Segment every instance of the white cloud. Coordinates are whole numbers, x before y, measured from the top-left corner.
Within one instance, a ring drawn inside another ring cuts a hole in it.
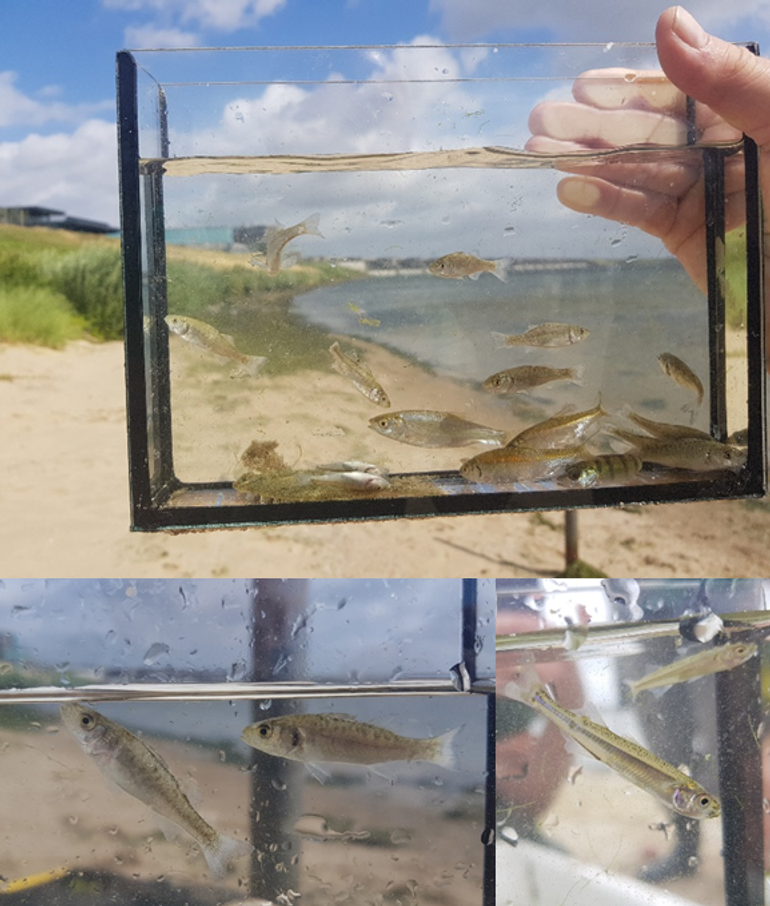
[[[176,48],[197,46],[199,42],[195,33],[174,28],[157,28],[149,24],[148,26],[127,27],[125,31],[125,44],[132,49],[155,48]]]
[[[175,21],[194,24],[201,28],[225,32],[229,32],[256,26],[262,19],[275,13],[285,5],[286,0],[101,0],[106,8],[137,12],[150,12],[162,17],[164,22]]]
[[[37,100],[19,91],[15,84],[18,77],[16,73],[11,71],[0,72],[0,127],[17,126],[39,126],[48,122],[78,122],[102,110],[114,110],[114,101],[106,101],[93,104],[83,104],[71,105],[59,101]],[[49,98],[58,93],[56,86],[48,86],[41,91],[41,97]]]
[[[469,42],[486,38],[496,31],[503,30],[514,36],[517,30],[547,29],[550,40],[603,42],[608,41],[653,41],[656,18],[669,3],[663,3],[651,9],[648,3],[621,3],[615,0],[551,0],[547,3],[533,3],[529,0],[473,0],[430,0],[429,9],[442,17],[444,31],[451,40]],[[752,21],[766,27],[770,24],[770,11],[766,0],[743,0],[738,4],[728,4],[721,0],[688,0],[687,9],[707,27],[732,40],[749,40],[757,37],[750,33],[738,35],[725,33],[739,22],[744,26]]]
[[[118,224],[117,154],[115,125],[101,120],[92,119],[82,123],[72,134],[60,133],[49,135],[31,134],[16,142],[0,142],[0,198],[5,206],[40,205],[64,210],[69,214]]]

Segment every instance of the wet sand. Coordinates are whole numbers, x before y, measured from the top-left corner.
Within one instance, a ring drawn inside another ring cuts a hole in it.
[[[311,526],[304,525],[178,535],[130,533],[122,344],[79,341],[58,352],[37,347],[0,345],[0,404],[4,437],[0,449],[2,517],[0,524],[0,574],[11,576],[108,577],[205,576],[382,577],[433,577],[553,575],[564,569],[563,513],[488,515]],[[732,577],[763,574],[770,535],[770,504],[760,501],[722,501],[580,512],[580,557],[611,576],[670,577],[709,575]],[[316,423],[343,427],[378,410],[344,386],[344,379],[330,371],[313,392],[322,393],[325,410]],[[182,449],[199,444],[196,456],[211,457],[220,478],[237,468],[241,442],[255,439],[253,430],[244,430],[241,438],[209,438],[203,447],[192,427],[187,437],[181,428],[177,439]],[[446,399],[451,387],[437,377],[421,384],[420,407]],[[373,451],[392,466],[397,445],[369,431]],[[425,450],[398,445],[397,458],[409,465],[411,455],[424,462]],[[309,455],[307,449],[286,443],[283,453],[290,465]],[[453,468],[466,456],[465,449],[438,451]],[[391,397],[401,409],[417,404],[406,390]],[[321,435],[313,435],[313,458],[327,455]],[[240,395],[243,381],[229,381],[226,368],[219,379]],[[339,450],[338,437],[329,435],[329,449]],[[459,407],[468,399],[455,387]]]

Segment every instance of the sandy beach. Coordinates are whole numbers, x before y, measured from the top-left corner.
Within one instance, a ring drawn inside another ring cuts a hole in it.
[[[0,468],[4,477],[1,496],[0,555],[3,575],[77,577],[229,576],[358,577],[432,577],[553,575],[564,569],[563,513],[475,516],[328,525],[301,525],[179,535],[130,533],[122,344],[77,341],[60,351],[20,345],[0,345],[0,410],[3,414],[4,441],[0,446]],[[580,558],[611,576],[666,577],[701,575],[728,577],[763,575],[770,530],[770,505],[763,501],[724,501],[580,512]],[[211,457],[231,470],[238,463],[238,444],[229,437],[224,449],[213,449]],[[345,418],[345,406],[354,406],[356,418],[363,411],[347,397],[332,421]],[[372,434],[372,443],[382,442],[383,455],[392,455],[393,444]],[[196,441],[179,434],[180,450]],[[455,467],[463,451],[448,452]],[[287,448],[287,459],[297,458],[298,451]],[[411,404],[406,395],[397,402],[405,408]]]

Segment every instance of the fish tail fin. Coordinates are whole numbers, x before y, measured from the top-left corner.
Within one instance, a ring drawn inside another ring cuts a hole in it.
[[[470,280],[474,281],[479,280],[482,272],[480,271],[478,272],[472,273],[468,275]]]
[[[325,238],[320,231],[320,213],[316,213],[306,218],[303,222],[304,230],[306,234],[314,235],[321,238]]]
[[[572,373],[571,382],[579,385],[583,385],[584,383],[585,365],[581,364],[570,369]]]
[[[490,335],[495,345],[495,348],[503,348],[509,345],[507,341],[507,335],[499,332],[491,331]]]
[[[506,697],[531,706],[537,695],[544,695],[548,698],[552,697],[537,672],[532,661],[528,661],[517,666],[517,675],[504,686],[503,693]]]
[[[507,283],[509,278],[508,273],[510,264],[513,259],[507,258],[496,260],[494,268],[491,272],[502,282]]]
[[[457,727],[447,732],[434,738],[431,740],[433,752],[429,760],[438,765],[451,770],[456,768],[456,761],[454,740],[461,727]]]
[[[266,256],[261,253],[256,253],[251,256],[249,260],[249,264],[259,269],[263,270],[267,269],[267,265]]]
[[[234,379],[242,377],[256,377],[267,362],[267,358],[262,356],[248,356],[247,361],[239,368],[230,373],[230,377]]]
[[[225,876],[230,863],[249,854],[253,851],[253,846],[249,843],[241,841],[223,834],[217,834],[214,841],[201,846],[203,852],[213,877],[220,879]]]
[[[639,680],[624,679],[623,681],[624,685],[628,688],[629,693],[632,698],[636,698],[640,690],[639,688],[640,682]]]

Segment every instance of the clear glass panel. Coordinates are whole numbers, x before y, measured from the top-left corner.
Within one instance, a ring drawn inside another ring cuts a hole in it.
[[[761,580],[623,580],[501,580],[498,584],[497,727],[498,903],[511,906],[525,878],[534,902],[602,905],[606,903],[723,906],[763,902],[763,825],[767,818],[763,774],[766,744],[762,718],[765,689],[760,687],[760,667],[767,654],[765,642],[769,621]],[[567,727],[555,717],[554,699],[573,722]],[[608,745],[594,758],[597,737]],[[721,801],[721,818],[713,816],[715,799]],[[697,790],[696,807],[687,796]]]
[[[81,895],[107,891],[121,902],[205,903],[241,900],[247,891],[260,903],[429,902],[460,906],[482,903],[486,782],[487,695],[458,693],[449,671],[463,656],[464,587],[461,581],[151,580],[7,580],[0,584],[0,787],[4,893],[40,887],[41,902],[64,901],[75,884]],[[490,681],[494,598],[489,582],[477,610],[479,676]],[[271,727],[267,744],[252,725]],[[177,826],[184,831],[180,839],[163,838]],[[424,692],[422,681],[431,681],[436,691]],[[231,869],[216,874],[233,855]]]
[[[140,164],[145,184],[146,244],[163,247],[168,269],[149,274],[146,327],[159,359],[170,335],[170,424],[174,475],[184,483],[224,483],[215,491],[177,493],[171,506],[300,504],[347,500],[475,495],[699,483],[707,490],[733,478],[746,462],[745,431],[729,449],[719,444],[747,426],[745,231],[723,232],[725,184],[744,190],[741,136],[712,125],[661,76],[637,75],[656,67],[654,48],[644,45],[257,49],[134,53],[140,72]],[[685,267],[656,239],[630,226],[570,210],[559,201],[559,183],[567,174],[600,177],[619,185],[669,194],[703,193],[714,236],[703,236],[702,261]],[[240,496],[224,489],[233,480]]]

